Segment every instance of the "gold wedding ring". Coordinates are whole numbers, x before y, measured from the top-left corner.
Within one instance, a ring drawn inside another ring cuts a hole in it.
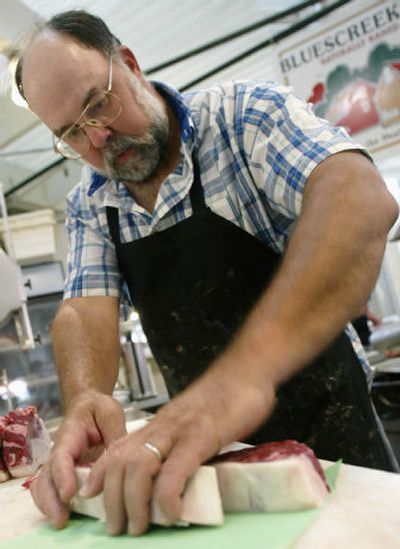
[[[163,456],[161,452],[156,446],[149,442],[145,442],[144,445],[145,449],[146,448],[154,454],[159,460],[162,463],[164,460]]]

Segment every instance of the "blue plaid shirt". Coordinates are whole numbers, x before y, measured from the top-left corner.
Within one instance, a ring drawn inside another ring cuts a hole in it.
[[[108,179],[87,166],[83,169],[82,180],[69,194],[67,200],[67,227],[69,238],[68,270],[65,286],[65,298],[88,296],[117,296],[126,300],[127,293],[118,268],[115,249],[110,237],[106,216],[106,206],[118,207],[121,242],[129,242],[163,230],[189,217],[192,213],[189,192],[193,180],[192,151],[194,146],[197,154],[206,203],[214,212],[236,224],[280,253],[284,251],[301,211],[303,194],[307,178],[319,163],[334,153],[351,149],[363,149],[352,141],[345,131],[315,116],[310,107],[295,97],[288,88],[276,84],[237,81],[205,90],[181,94],[165,84],[154,83],[172,107],[180,123],[181,131],[180,163],[176,169],[161,185],[153,213],[150,213],[137,204],[121,182]],[[361,361],[365,364],[365,354],[353,329],[349,326],[348,331]]]

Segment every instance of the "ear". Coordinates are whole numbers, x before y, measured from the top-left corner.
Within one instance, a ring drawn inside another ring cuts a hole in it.
[[[135,56],[131,50],[126,46],[121,45],[118,49],[122,60],[127,67],[137,76],[142,76],[142,72],[138,63]]]

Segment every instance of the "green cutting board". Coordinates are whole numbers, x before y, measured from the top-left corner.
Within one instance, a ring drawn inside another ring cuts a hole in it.
[[[164,549],[245,549],[253,544],[260,548],[277,549],[285,549],[291,547],[304,530],[309,527],[323,508],[299,512],[226,514],[223,526],[215,527],[191,526],[187,528],[170,528],[152,527],[146,535],[133,538],[127,535],[112,537],[107,535],[104,523],[94,519],[82,517],[72,518],[64,530],[55,530],[49,525],[2,543],[2,549],[25,549],[30,546],[41,549],[66,548],[73,547],[79,549],[111,548]],[[326,477],[332,489],[334,487],[340,464],[339,462],[325,471]],[[325,504],[329,505],[329,497]]]

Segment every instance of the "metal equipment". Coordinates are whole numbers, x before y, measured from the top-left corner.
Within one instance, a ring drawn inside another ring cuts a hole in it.
[[[146,341],[136,313],[133,313],[128,320],[120,322],[121,345],[123,361],[126,371],[132,399],[135,400],[140,400],[156,396],[157,392],[154,377],[149,363],[146,357]]]
[[[10,228],[8,223],[8,219],[2,184],[0,182],[0,214],[3,220],[3,239],[5,250],[0,247],[0,325],[12,315],[14,319],[17,334],[20,346],[22,350],[30,349],[34,348],[35,344],[27,308],[27,298],[24,286],[21,270],[16,261]]]

